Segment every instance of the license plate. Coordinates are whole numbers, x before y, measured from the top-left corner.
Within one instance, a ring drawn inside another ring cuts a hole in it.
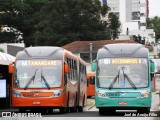
[[[119,105],[127,105],[127,102],[118,102]]]
[[[37,105],[42,104],[40,102],[36,101],[33,102],[34,105]]]
[[[115,92],[110,92],[105,94],[107,95],[105,96],[110,97],[120,97],[120,93],[117,92],[113,93]]]

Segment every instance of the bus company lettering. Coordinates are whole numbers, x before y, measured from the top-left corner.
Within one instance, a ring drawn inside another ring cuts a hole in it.
[[[140,64],[141,63],[141,59],[119,59],[115,58],[117,59],[112,59],[112,64]]]
[[[35,60],[37,61],[33,60],[35,61],[27,60],[29,61],[22,61],[22,66],[45,66],[56,65],[56,61],[54,60],[46,61],[48,60]]]

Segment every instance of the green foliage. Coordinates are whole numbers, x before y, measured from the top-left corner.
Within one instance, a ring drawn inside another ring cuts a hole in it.
[[[147,21],[147,28],[150,29],[154,29],[156,36],[156,40],[160,39],[160,17],[157,17],[157,16],[153,18],[148,18]]]
[[[111,38],[109,29],[116,31],[113,35],[114,40],[117,36],[119,25],[118,18],[114,15],[109,16],[109,20],[102,21],[101,17],[105,17],[109,9],[107,5],[102,6],[99,0],[22,0],[1,0],[0,2],[1,10],[5,12],[0,15],[0,24],[10,27],[14,28],[19,31],[23,34],[23,40],[26,46],[42,45],[53,46],[62,46],[76,40],[96,40],[109,39]],[[5,35],[6,41],[11,39]]]
[[[4,52],[3,48],[0,48],[0,52]]]
[[[52,41],[50,45],[56,45],[61,46],[74,41],[77,40],[95,40],[110,39],[110,32],[105,30],[109,28],[106,27],[108,26],[107,21],[103,21],[101,20],[101,16],[105,16],[107,13],[109,8],[106,5],[102,6],[99,0],[52,0],[42,8],[40,14],[37,14],[37,20],[39,20],[35,26],[37,33],[35,34],[36,44],[38,45],[42,45],[42,42],[38,41],[40,36],[46,37],[42,39],[44,40],[45,38],[49,41]],[[118,29],[113,27],[112,27],[114,29]]]
[[[111,35],[112,39],[116,39],[118,36],[120,32],[119,28],[121,24],[120,23],[117,16],[115,14],[111,13],[109,15],[109,21],[110,25],[109,23],[109,28],[111,31],[112,37]]]
[[[39,11],[40,9],[44,4],[47,0],[2,0],[0,1],[1,11],[5,12],[2,14],[0,14],[0,24],[3,25],[7,25],[9,27],[14,28],[18,31],[11,31],[14,32],[20,31],[23,35],[24,41],[26,45],[28,45],[32,43],[34,43],[31,38],[32,38],[33,33],[34,29],[34,27],[33,27],[36,21],[33,21],[33,17],[35,13]],[[5,36],[5,39],[9,40],[10,38],[9,36]],[[15,35],[16,37],[16,34]]]
[[[0,43],[10,43],[15,42],[13,41],[17,38],[16,37],[15,33],[11,32],[0,32]]]
[[[101,9],[101,13],[103,17],[106,15],[106,14],[110,9],[105,3]]]

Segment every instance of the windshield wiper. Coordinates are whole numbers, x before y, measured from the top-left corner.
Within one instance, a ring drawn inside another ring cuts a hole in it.
[[[124,78],[124,83],[125,81],[125,77],[127,79],[131,86],[135,89],[137,89],[137,88],[130,78],[129,78],[127,74],[124,73],[124,67],[122,67],[123,74]],[[120,79],[118,78],[120,73],[120,69],[119,68],[119,73],[118,74],[114,79],[111,84],[110,83],[109,89],[113,88],[114,84],[116,83],[116,81]],[[118,82],[119,82],[120,81],[118,81]]]
[[[118,79],[120,71],[120,69],[117,75],[112,82],[109,87],[109,89],[113,88],[114,85],[119,78]]]
[[[135,85],[128,76],[127,74],[124,74],[124,76],[128,81],[133,88],[136,89],[138,88],[135,86]]]
[[[25,87],[24,86],[24,90],[26,90],[33,80],[33,84],[34,82],[34,80],[36,75],[37,69],[36,69],[34,74],[31,78],[27,83]]]
[[[43,75],[41,70],[41,77],[42,79],[45,83],[48,89],[50,89],[50,87],[47,81]]]
[[[123,74],[124,78],[124,83],[125,81],[125,77],[127,79],[131,86],[135,89],[137,89],[137,87],[135,85],[126,73],[124,73],[124,67],[122,67]]]

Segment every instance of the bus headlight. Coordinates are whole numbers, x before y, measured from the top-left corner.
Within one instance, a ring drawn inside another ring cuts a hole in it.
[[[99,97],[104,98],[105,97],[105,93],[103,93],[99,91],[97,91],[98,98]]]
[[[21,97],[20,92],[13,90],[13,96],[16,97]]]
[[[141,97],[144,98],[148,97],[149,95],[149,93],[141,93]]]
[[[99,93],[98,92],[98,97],[105,97],[105,94]]]
[[[55,91],[54,92],[53,97],[57,97],[61,96],[63,91],[61,90],[57,90]]]
[[[16,97],[20,97],[20,94],[16,93],[13,93],[13,96]]]
[[[148,90],[144,92],[141,92],[141,98],[147,98],[149,96],[150,90]]]

